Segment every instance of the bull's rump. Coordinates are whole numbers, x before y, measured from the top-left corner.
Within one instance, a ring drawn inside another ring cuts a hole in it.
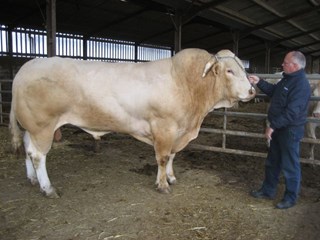
[[[169,96],[172,84],[170,75],[171,67],[170,59],[149,63],[134,64],[134,63],[125,64],[89,62],[55,57],[53,58],[32,60],[23,66],[15,78],[13,86],[13,105],[19,122],[26,129],[32,128],[36,125],[41,126],[47,125],[49,121],[55,121],[57,126],[68,123],[82,127],[104,131],[125,131],[124,127],[129,127],[132,121],[136,126],[151,117],[152,109],[162,110],[160,105],[168,105],[171,98]]]

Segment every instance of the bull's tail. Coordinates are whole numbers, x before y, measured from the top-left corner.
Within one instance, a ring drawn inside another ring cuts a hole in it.
[[[22,135],[23,134],[18,124],[13,107],[11,107],[10,116],[10,122],[9,127],[12,139],[11,140],[14,153],[19,154],[19,155],[23,152]]]

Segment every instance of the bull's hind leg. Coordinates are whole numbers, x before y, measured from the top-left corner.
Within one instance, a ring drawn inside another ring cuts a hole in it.
[[[52,186],[47,173],[46,166],[46,154],[41,153],[35,146],[32,141],[28,132],[26,132],[24,137],[24,141],[26,153],[26,164],[27,176],[31,182],[32,184],[36,184],[38,182],[40,186],[40,189],[47,197],[52,198],[58,198],[59,196],[56,191]]]
[[[26,167],[27,177],[32,185],[34,185],[38,184],[38,181],[35,169],[34,168],[33,163],[29,155],[27,153],[26,155],[26,161],[25,159]]]

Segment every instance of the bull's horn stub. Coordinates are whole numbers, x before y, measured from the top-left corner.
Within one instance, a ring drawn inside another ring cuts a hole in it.
[[[202,76],[202,78],[204,78],[213,65],[214,63],[213,59],[211,59],[205,66]]]

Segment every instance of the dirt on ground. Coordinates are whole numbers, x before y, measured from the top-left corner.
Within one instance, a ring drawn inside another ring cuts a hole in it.
[[[156,191],[155,183],[157,168],[153,148],[126,135],[115,133],[104,136],[100,143],[100,152],[94,153],[94,142],[91,136],[76,128],[68,126],[62,128],[63,140],[54,144],[47,157],[47,168],[50,179],[61,195],[60,199],[48,199],[41,194],[38,186],[33,186],[26,180],[25,165],[23,157],[18,158],[11,153],[10,137],[7,127],[0,127],[0,239],[7,240],[83,240],[110,240],[114,239],[169,240],[205,239],[234,240],[242,239],[247,240],[278,240],[294,239],[315,240],[320,238],[320,165],[302,164],[302,187],[300,197],[296,206],[286,210],[275,209],[275,204],[281,200],[285,185],[282,178],[276,200],[256,200],[247,193],[260,186],[264,172],[264,158],[196,150],[189,147],[177,154],[173,164],[178,184],[171,186],[172,194],[161,194]],[[256,139],[245,137],[227,136],[227,147],[252,151],[266,152],[266,145],[264,139]],[[229,117],[227,125],[228,129],[263,133],[262,120]],[[199,138],[192,143],[221,146],[221,138],[219,134],[200,133]],[[205,119],[204,126],[212,128],[222,128],[222,117],[211,115]],[[238,108],[245,111],[257,106],[249,103]],[[302,154],[306,154],[307,146],[302,146]],[[319,146],[314,156],[320,158]]]

